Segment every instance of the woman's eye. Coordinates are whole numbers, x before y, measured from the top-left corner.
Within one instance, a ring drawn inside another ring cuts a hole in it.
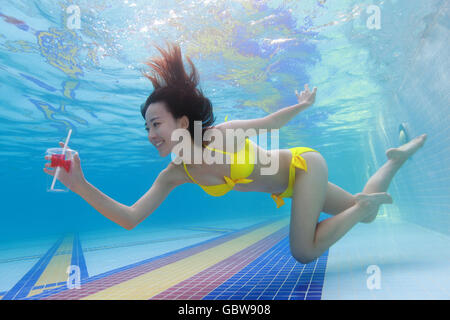
[[[159,126],[159,123],[154,123],[155,128],[158,124]]]

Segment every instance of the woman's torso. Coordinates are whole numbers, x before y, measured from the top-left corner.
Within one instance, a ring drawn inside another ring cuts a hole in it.
[[[254,155],[254,160],[253,170],[249,176],[244,178],[251,179],[252,183],[238,184],[234,186],[233,190],[244,192],[254,192],[281,193],[287,188],[289,179],[289,171],[292,155],[289,149],[266,150],[251,141],[249,141],[253,148],[250,148]],[[224,176],[230,177],[231,169],[230,159],[231,155],[220,153],[221,163],[216,163],[208,164],[204,163],[200,164],[186,164],[186,168],[193,179],[199,184],[205,186],[221,185],[225,183]],[[176,165],[172,163],[172,168],[177,171],[182,183],[194,183],[187,174],[182,164]],[[215,151],[208,149],[203,150],[213,157],[216,156]],[[273,174],[261,174],[264,167],[268,171],[273,172]],[[245,146],[242,145],[236,148],[238,151]],[[277,167],[274,161],[278,161],[278,169]],[[267,159],[271,159],[270,163],[267,164]],[[264,163],[261,159],[266,159]],[[278,160],[274,159],[278,156]]]

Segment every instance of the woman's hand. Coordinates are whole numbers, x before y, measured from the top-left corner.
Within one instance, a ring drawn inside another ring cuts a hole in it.
[[[81,167],[80,162],[80,158],[76,152],[71,163],[71,167],[68,173],[64,168],[60,167],[57,179],[73,192],[78,193],[86,182]],[[44,172],[52,176],[54,176],[57,168],[50,167],[51,162],[45,164]],[[64,142],[59,142],[61,148],[64,148]],[[51,160],[51,156],[45,156],[45,160]]]
[[[307,107],[313,104],[314,104],[316,95],[317,89],[318,88],[314,87],[312,93],[309,89],[308,84],[305,84],[305,90],[303,91],[299,94],[297,90],[296,89],[295,93],[298,99],[298,103],[303,106],[305,106]]]

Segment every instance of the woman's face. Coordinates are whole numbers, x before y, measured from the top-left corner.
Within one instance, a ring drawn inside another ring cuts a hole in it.
[[[161,157],[165,157],[170,154],[172,149],[178,142],[170,140],[173,131],[180,128],[187,129],[189,124],[188,119],[185,115],[179,119],[175,119],[167,109],[165,102],[161,102],[150,103],[145,116],[146,122],[146,129],[148,132],[148,138],[151,144],[155,145]]]

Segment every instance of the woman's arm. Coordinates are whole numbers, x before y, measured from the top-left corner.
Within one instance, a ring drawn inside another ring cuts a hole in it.
[[[184,175],[180,172],[179,167],[170,162],[169,166],[160,173],[150,189],[132,206],[131,214],[132,226],[134,227],[154,212],[174,188],[186,182],[184,179]]]
[[[175,186],[181,184],[181,180],[173,169],[169,168],[175,165],[170,164],[168,168],[164,169],[158,176],[149,190],[132,206],[126,206],[114,200],[106,195],[86,181],[86,183],[76,192],[99,212],[104,216],[128,230],[132,229],[136,226],[152,213],[160,205]]]
[[[317,88],[314,88],[312,92],[309,90],[308,85],[305,85],[305,90],[300,93],[296,92],[298,103],[292,106],[286,107],[264,117],[250,120],[234,120],[222,123],[216,126],[217,129],[241,129],[245,130],[249,129],[253,129],[257,130],[262,129],[278,129],[282,127],[296,115],[310,106],[314,103]]]
[[[311,93],[308,86],[309,85],[305,84],[305,90],[299,94],[296,89],[295,93],[298,99],[298,103],[292,106],[286,107],[277,111],[266,116],[267,120],[266,121],[271,124],[271,127],[278,129],[284,126],[288,122],[296,115],[310,106],[314,103],[317,90],[315,87]]]
[[[88,182],[88,181],[84,181],[86,182],[78,188],[77,193],[80,196],[100,213],[104,216],[109,219],[128,230],[131,230],[134,226],[132,219],[132,211],[131,207],[122,204],[114,200],[103,193]]]
[[[174,187],[186,182],[185,173],[177,166],[171,163],[160,173],[152,186],[147,193],[132,206],[126,206],[112,199],[89,183],[85,178],[81,166],[81,161],[77,152],[76,153],[69,173],[62,169],[57,179],[71,190],[79,195],[104,216],[128,230],[132,229],[155,210],[163,201]],[[45,165],[44,172],[54,177],[56,171],[49,161]],[[45,156],[45,160],[51,160],[51,156]],[[64,148],[64,142],[59,142],[60,146]]]
[[[58,176],[58,180],[72,191],[76,193],[86,200],[87,202],[103,215],[126,229],[132,229],[131,208],[121,204],[112,199],[100,191],[92,185],[85,179],[81,166],[81,161],[77,152],[74,156],[70,171],[61,170]],[[55,168],[51,166],[51,161],[45,164],[44,172],[52,176],[54,176],[56,172]],[[58,142],[62,149],[64,146],[64,142]],[[45,160],[51,160],[51,156],[45,156]]]

